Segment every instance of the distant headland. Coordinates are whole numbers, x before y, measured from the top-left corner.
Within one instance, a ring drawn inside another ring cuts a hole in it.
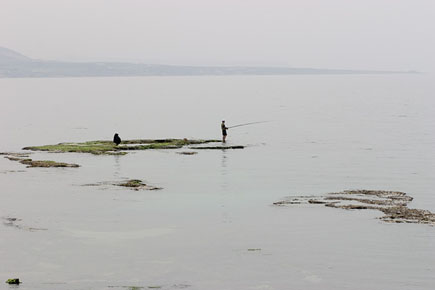
[[[33,78],[56,77],[104,77],[127,76],[191,76],[212,75],[216,76],[223,75],[303,75],[314,74],[318,75],[349,74],[398,74],[419,73],[415,71],[386,71],[364,70],[330,69],[302,68],[262,66],[190,66],[168,65],[160,65],[140,63],[114,62],[74,62],[54,61],[34,59],[30,58],[8,48],[0,47],[0,78]]]

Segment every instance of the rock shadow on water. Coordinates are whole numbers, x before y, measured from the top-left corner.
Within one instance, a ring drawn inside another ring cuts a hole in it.
[[[408,204],[414,199],[403,192],[393,191],[371,190],[348,190],[341,192],[331,193],[321,196],[299,196],[289,197],[284,200],[273,203],[277,206],[310,204],[315,205],[323,205],[327,207],[338,208],[348,210],[377,210],[383,212],[384,216],[380,217],[381,220],[390,223],[413,223],[435,225],[435,214],[427,210],[408,208]]]

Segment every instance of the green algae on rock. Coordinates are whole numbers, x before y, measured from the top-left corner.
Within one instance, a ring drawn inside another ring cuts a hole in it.
[[[17,285],[21,283],[19,279],[20,278],[14,278],[6,280],[6,283],[8,284],[15,285],[13,284]]]
[[[162,149],[178,149],[190,145],[197,145],[215,142],[219,142],[219,140],[215,140],[175,139],[135,139],[133,140],[123,140],[120,145],[116,146],[112,141],[90,141],[79,143],[61,143],[53,145],[31,146],[23,148],[23,150],[44,151],[58,153],[70,152],[79,153],[89,153],[97,155],[121,155],[128,154],[123,151],[139,150]]]
[[[65,167],[71,168],[75,168],[80,167],[80,165],[61,162],[57,162],[48,160],[33,160],[29,158],[20,158],[12,156],[6,156],[4,157],[12,161],[16,161],[21,163],[22,164],[27,165],[27,168],[41,167],[46,168],[53,167],[60,168],[58,167],[67,168]]]

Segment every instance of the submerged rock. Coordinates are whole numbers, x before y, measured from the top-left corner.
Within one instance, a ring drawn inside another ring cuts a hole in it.
[[[198,153],[199,152],[191,151],[185,151],[181,152],[177,152],[177,154],[184,155],[194,155]]]
[[[245,147],[241,145],[229,146],[223,146],[217,145],[219,146],[199,146],[189,147],[190,149],[203,150],[218,150],[235,149],[244,149]]]
[[[30,227],[22,224],[22,219],[17,218],[13,217],[3,217],[3,223],[6,227],[7,226],[23,230],[32,231],[42,231],[47,230],[46,228],[42,228]]]
[[[322,196],[303,196],[289,197],[282,201],[275,202],[274,204],[279,206],[283,205],[306,204],[323,204],[324,206],[349,210],[379,210],[385,214],[380,219],[386,222],[401,223],[415,223],[435,225],[435,214],[427,210],[417,209],[412,209],[408,208],[408,203],[414,199],[403,192],[392,191],[370,190],[348,190],[342,192],[332,193]]]
[[[136,179],[129,179],[131,180],[127,180],[120,182],[106,181],[94,183],[86,184],[81,185],[84,186],[101,187],[101,189],[106,190],[112,188],[114,187],[112,186],[128,188],[129,189],[138,191],[139,190],[160,190],[164,188],[149,185],[144,183],[142,180]]]
[[[3,170],[1,171],[0,172],[2,174],[17,173],[27,172],[24,170]]]
[[[136,290],[145,289],[145,287],[143,286],[108,286],[108,288],[123,288],[129,290]]]

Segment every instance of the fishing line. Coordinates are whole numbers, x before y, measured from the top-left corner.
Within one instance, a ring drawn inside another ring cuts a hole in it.
[[[257,122],[253,122],[240,124],[228,127],[228,129],[231,128],[239,127],[244,126],[256,124],[269,122],[271,121],[259,121]]]

